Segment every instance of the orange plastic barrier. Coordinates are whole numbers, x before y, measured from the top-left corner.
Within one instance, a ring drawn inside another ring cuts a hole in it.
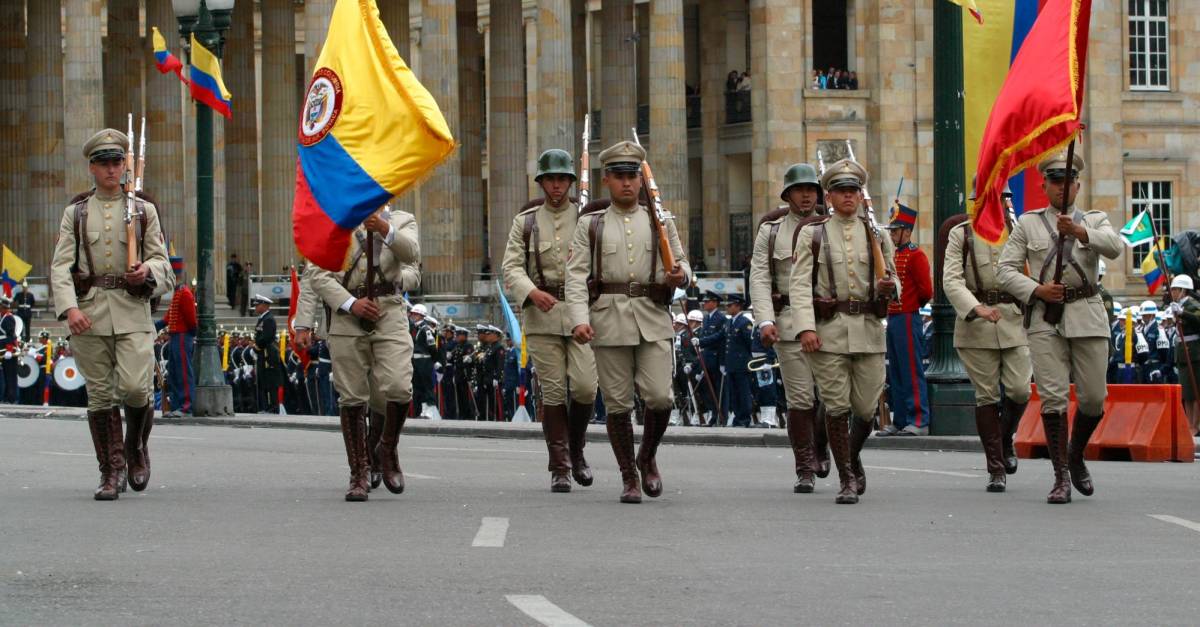
[[[1158,462],[1169,461],[1192,463],[1195,457],[1195,445],[1182,405],[1182,394],[1180,385],[1110,385],[1105,406],[1105,415],[1089,442],[1084,457],[1089,460]],[[1035,385],[1033,394],[1020,423],[1015,438],[1015,448],[1020,458],[1048,458],[1044,431],[1041,419],[1041,404]],[[1075,385],[1071,385],[1068,421],[1073,424],[1076,409]]]

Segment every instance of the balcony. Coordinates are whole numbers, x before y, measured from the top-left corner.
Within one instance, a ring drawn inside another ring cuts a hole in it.
[[[726,105],[726,113],[725,124],[729,125],[734,124],[746,123],[751,121],[751,91],[735,91],[725,93]]]

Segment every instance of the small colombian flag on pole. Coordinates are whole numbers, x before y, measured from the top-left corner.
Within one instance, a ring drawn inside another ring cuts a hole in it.
[[[163,74],[174,72],[185,84],[189,81],[182,74],[183,63],[170,52],[166,45],[166,41],[156,26],[152,28],[153,51],[155,59],[155,64],[159,72]]]
[[[192,33],[191,38],[191,47],[190,90],[192,97],[227,118],[231,118],[231,95],[223,83],[219,59],[199,42]]]

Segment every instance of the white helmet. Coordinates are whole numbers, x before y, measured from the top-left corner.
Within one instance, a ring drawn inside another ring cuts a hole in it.
[[[1194,290],[1194,283],[1191,275],[1181,274],[1174,277],[1170,286],[1173,289],[1178,288],[1188,290]]]
[[[410,313],[419,315],[424,316],[428,316],[428,310],[424,304],[417,304],[411,307]]]
[[[703,322],[704,318],[703,313],[699,310],[694,310],[688,311],[687,317],[687,321]]]
[[[673,320],[673,324],[682,324],[686,325],[687,321],[686,316],[681,313],[674,315]]]
[[[927,304],[920,307],[919,312],[920,316],[932,316],[932,309],[931,305]]]
[[[425,320],[435,327],[439,325],[439,323],[437,319],[431,316],[427,316]]]
[[[1143,315],[1158,314],[1158,308],[1154,302],[1148,300],[1143,302],[1140,306],[1140,314]]]
[[[1106,265],[1104,261],[1100,259],[1098,269],[1098,275],[1101,279],[1105,276],[1106,272]]]

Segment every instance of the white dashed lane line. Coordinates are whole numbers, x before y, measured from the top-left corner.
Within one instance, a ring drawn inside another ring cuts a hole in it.
[[[483,517],[481,525],[472,543],[472,547],[491,548],[503,548],[509,525],[509,519],[497,517]]]
[[[547,627],[588,627],[588,624],[555,605],[541,595],[506,595],[506,599],[525,614]]]

